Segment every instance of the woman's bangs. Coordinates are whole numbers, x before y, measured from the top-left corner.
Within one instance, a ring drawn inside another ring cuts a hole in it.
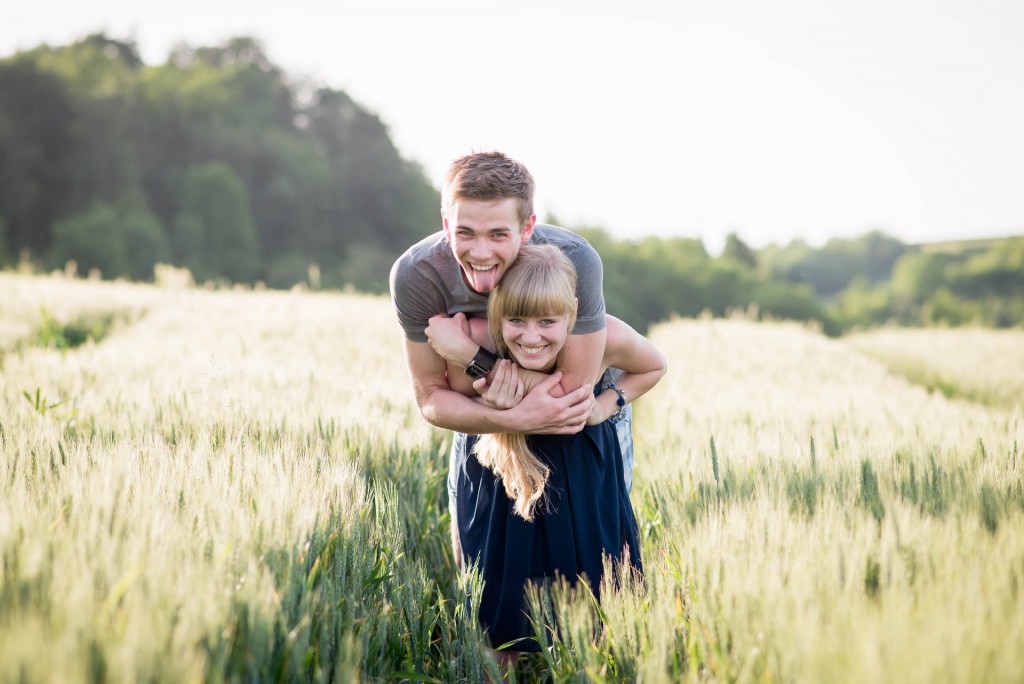
[[[538,278],[530,281],[506,296],[503,316],[507,318],[541,317],[566,315],[570,313],[574,300],[574,293],[567,297],[563,287],[554,286],[550,283],[543,282],[545,278]]]

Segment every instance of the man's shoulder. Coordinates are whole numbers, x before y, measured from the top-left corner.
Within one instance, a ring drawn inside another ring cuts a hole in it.
[[[452,258],[451,250],[442,230],[428,236],[410,247],[398,257],[392,267],[391,274],[392,287],[398,284],[422,278],[435,279],[450,270]]]
[[[439,231],[424,238],[411,246],[397,259],[396,264],[411,265],[426,261],[433,261],[451,254],[449,245],[443,231]]]
[[[595,269],[602,268],[600,256],[588,241],[583,237],[569,230],[548,224],[536,224],[530,242],[553,244],[563,251],[575,265],[579,274],[583,275]]]
[[[548,243],[556,245],[564,250],[569,249],[590,248],[589,242],[581,236],[567,229],[552,225],[537,223],[534,228],[531,240],[541,243]]]

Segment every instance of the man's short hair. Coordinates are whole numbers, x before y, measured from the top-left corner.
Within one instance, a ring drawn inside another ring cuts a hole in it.
[[[534,179],[525,166],[499,151],[468,154],[452,162],[442,193],[441,212],[446,218],[457,200],[476,200],[485,201],[515,198],[517,207],[517,217],[521,227],[533,213]]]

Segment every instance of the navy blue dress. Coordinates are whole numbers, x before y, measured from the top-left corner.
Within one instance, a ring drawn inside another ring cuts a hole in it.
[[[478,436],[470,435],[456,475],[456,514],[464,559],[468,564],[478,560],[484,586],[479,615],[493,647],[534,634],[529,622],[525,589],[528,581],[543,582],[559,575],[574,583],[584,575],[597,597],[603,572],[602,553],[611,556],[618,565],[626,548],[632,566],[642,573],[637,526],[623,476],[622,456],[614,425],[609,420],[573,435],[534,435],[529,438],[530,447],[551,469],[545,492],[546,503],[539,505],[532,523],[516,515],[500,481],[471,454]],[[540,648],[534,639],[516,643],[510,650],[534,651]]]

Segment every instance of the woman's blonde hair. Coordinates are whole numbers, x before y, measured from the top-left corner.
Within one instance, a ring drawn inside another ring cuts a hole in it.
[[[558,247],[547,244],[527,244],[520,248],[517,257],[489,297],[488,308],[488,328],[497,353],[504,358],[511,356],[502,335],[502,319],[518,317],[567,316],[568,331],[572,330],[577,313],[576,272],[573,264]],[[542,499],[551,469],[530,450],[525,433],[496,433],[481,436],[472,450],[479,462],[493,471],[503,483],[507,495],[514,503],[515,512],[528,521],[532,520],[537,506]]]

